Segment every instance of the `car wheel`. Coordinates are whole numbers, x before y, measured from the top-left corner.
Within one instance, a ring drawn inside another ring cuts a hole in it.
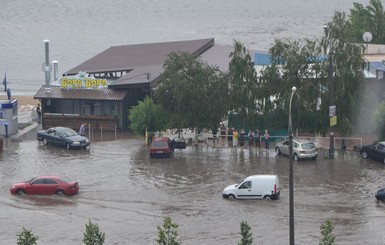
[[[313,157],[312,160],[316,160],[317,159],[317,155],[316,157]]]
[[[293,157],[294,161],[299,161],[299,158],[297,154],[296,155],[295,153]]]
[[[272,199],[271,198],[269,195],[265,195],[263,198],[263,199],[268,200]]]
[[[70,144],[68,143],[66,143],[66,148],[69,149],[70,149]]]
[[[367,159],[368,157],[368,155],[366,151],[363,151],[361,154],[362,158]]]
[[[276,147],[276,153],[277,155],[281,155],[281,151],[280,151],[279,147]]]
[[[21,189],[17,189],[19,190],[16,190],[16,194],[21,195],[22,195],[26,193],[25,190]]]
[[[44,137],[42,141],[44,145],[47,145],[48,143],[47,139],[45,138]]]
[[[233,195],[233,194],[229,194],[228,197],[228,199],[233,200],[237,198]]]
[[[60,196],[65,195],[65,192],[62,190],[60,189],[56,191],[56,194]]]

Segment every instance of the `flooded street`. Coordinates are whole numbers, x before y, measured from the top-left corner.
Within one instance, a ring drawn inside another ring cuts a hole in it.
[[[16,244],[17,236],[24,226],[39,237],[38,244],[81,244],[86,223],[90,220],[99,225],[100,230],[106,234],[105,244],[155,244],[158,237],[157,225],[163,225],[163,216],[170,216],[173,222],[178,224],[180,242],[185,245],[206,244],[237,244],[240,240],[240,223],[247,220],[253,234],[254,244],[289,244],[289,199],[288,158],[276,156],[273,150],[218,148],[201,146],[197,148],[189,146],[186,150],[176,150],[172,159],[150,159],[142,140],[130,139],[94,143],[90,150],[73,150],[43,145],[32,139],[4,142],[4,151],[0,156],[0,233],[1,245]],[[343,156],[340,152],[335,160],[324,159],[323,152],[317,160],[294,162],[295,240],[297,244],[318,244],[320,239],[320,225],[326,218],[331,218],[335,228],[336,244],[385,244],[385,203],[375,201],[374,194],[378,188],[385,187],[384,164],[362,159],[357,152],[347,152]],[[230,201],[222,198],[223,188],[253,174],[278,174],[281,184],[281,196],[279,200]],[[75,196],[19,196],[10,194],[9,188],[12,183],[26,180],[37,175],[63,175],[80,183],[80,193]]]

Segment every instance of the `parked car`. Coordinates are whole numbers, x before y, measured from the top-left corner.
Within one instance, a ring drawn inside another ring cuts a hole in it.
[[[22,195],[20,194],[37,195],[50,195],[54,194],[61,195],[74,195],[78,193],[79,189],[79,185],[77,181],[69,181],[65,179],[58,176],[40,176],[29,180],[25,182],[17,183],[13,184],[10,188],[10,192],[13,194],[17,194]]]
[[[171,146],[175,149],[186,149],[187,145],[187,144],[184,138],[182,137],[178,137],[174,138],[174,139],[170,141]]]
[[[380,142],[368,145],[363,146],[360,150],[360,155],[361,153],[362,158],[366,159],[370,158],[374,160],[380,161],[384,163],[385,163],[385,141],[381,141],[383,142]]]
[[[170,140],[168,137],[161,137],[157,138],[154,138],[151,143],[149,150],[149,153],[151,158],[158,157],[171,157],[172,153],[173,153],[173,149],[171,145]]]
[[[293,138],[293,158],[295,161],[299,161],[301,159],[316,159],[318,155],[318,151],[314,143],[310,140],[305,139]],[[275,148],[277,155],[284,155],[289,156],[289,140],[285,140],[277,143]]]
[[[385,201],[385,189],[380,189],[376,192],[375,197],[378,201],[379,200]]]
[[[53,127],[46,130],[42,130],[37,132],[37,140],[42,141],[44,145],[50,144],[65,147],[68,149],[72,148],[76,148],[80,149],[81,148],[85,148],[90,145],[90,143],[89,139],[83,136],[78,135],[73,129],[64,127]]]
[[[239,184],[233,184],[226,187],[223,191],[222,195],[224,198],[235,199],[270,199],[275,200],[279,198],[280,194],[280,188],[279,179],[277,175],[254,175],[246,178]]]

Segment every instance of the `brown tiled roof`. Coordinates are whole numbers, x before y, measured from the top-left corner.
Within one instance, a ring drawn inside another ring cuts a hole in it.
[[[49,86],[43,85],[38,91],[35,95],[33,99],[74,99],[87,100],[110,101],[120,101],[124,99],[127,94],[127,91],[119,90],[107,89],[105,88],[93,90],[94,89],[63,89],[59,86]]]
[[[214,41],[213,37],[208,39],[204,39],[183,41],[168,42],[158,43],[140,44],[116,46],[111,47],[90,59],[64,73],[64,75],[73,75],[77,74],[81,71],[89,73],[98,73],[124,71],[129,71],[135,68],[146,66],[163,65],[166,58],[170,53],[180,51],[192,53],[198,56],[206,50],[214,45]]]

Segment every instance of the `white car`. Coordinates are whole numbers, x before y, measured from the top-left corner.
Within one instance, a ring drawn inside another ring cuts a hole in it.
[[[318,155],[318,151],[314,143],[310,140],[305,139],[293,138],[293,158],[295,161],[299,161],[301,159],[316,159]],[[289,156],[289,140],[285,140],[277,143],[275,148],[277,155],[284,155]]]
[[[246,178],[239,184],[233,184],[226,187],[223,191],[222,195],[224,198],[235,199],[270,199],[275,200],[279,198],[280,194],[280,189],[279,180],[277,175],[254,175]]]

